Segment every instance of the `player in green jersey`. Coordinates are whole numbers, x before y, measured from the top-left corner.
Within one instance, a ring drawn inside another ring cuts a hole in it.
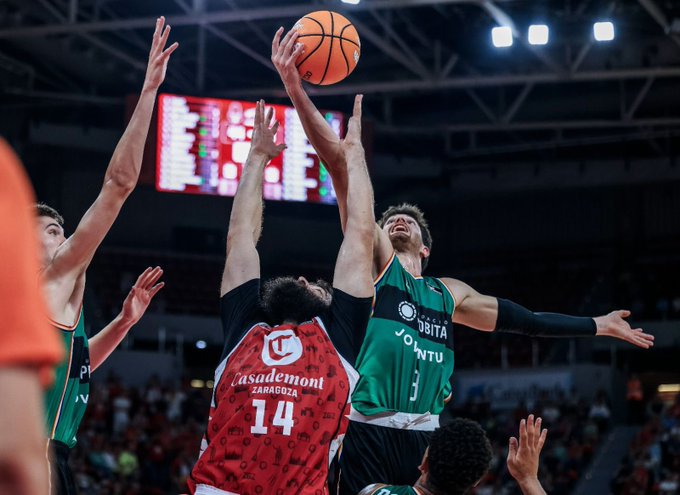
[[[379,483],[370,485],[364,488],[358,495],[464,495],[480,482],[489,469],[493,454],[491,446],[484,431],[478,423],[464,419],[455,419],[452,423],[439,428],[433,432],[429,446],[419,466],[420,476],[413,486],[398,486]],[[521,420],[519,431],[519,441],[514,437],[510,438],[507,459],[508,471],[518,483],[524,495],[546,495],[538,479],[539,457],[547,435],[547,430],[541,430],[541,418],[534,420],[534,416],[530,415],[527,420]]]
[[[37,205],[38,234],[42,249],[41,268],[42,283],[52,324],[59,329],[67,348],[67,360],[59,367],[57,380],[46,396],[47,422],[53,473],[54,493],[61,494],[77,493],[67,462],[70,449],[75,443],[75,436],[89,397],[89,376],[110,354],[124,337],[162,285],[155,284],[161,273],[159,268],[146,270],[126,301],[126,311],[90,340],[85,335],[82,309],[86,271],[97,249],[117,217],[125,201],[135,188],[139,175],[145,143],[158,89],[165,77],[169,57],[177,47],[177,42],[165,49],[170,30],[162,16],[156,23],[144,84],[136,108],[126,129],[114,152],[105,174],[101,191],[70,237],[64,237],[63,218],[53,209],[44,205]]]
[[[439,424],[439,415],[451,390],[450,381],[453,368],[452,321],[485,332],[497,331],[549,337],[609,336],[621,339],[643,348],[653,346],[653,337],[638,329],[632,329],[625,319],[630,313],[624,310],[593,318],[582,318],[550,313],[535,313],[507,300],[481,294],[459,279],[423,277],[432,246],[432,239],[421,211],[412,205],[401,205],[387,210],[375,229],[373,274],[376,278],[375,308],[357,364],[360,380],[353,394],[349,428],[343,446],[340,483],[342,494],[354,494],[375,479],[397,484],[412,484],[418,476],[415,468],[427,445],[429,435]],[[274,38],[271,58],[299,115],[307,136],[332,177],[343,226],[346,218],[347,184],[346,165],[340,152],[340,140],[305,92],[292,55],[302,47],[278,44],[279,33]]]

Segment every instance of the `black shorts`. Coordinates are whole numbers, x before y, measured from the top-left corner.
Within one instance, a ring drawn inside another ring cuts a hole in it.
[[[432,432],[397,429],[350,421],[342,446],[340,466],[339,495],[355,495],[368,485],[375,483],[385,483],[391,485],[405,485],[412,486],[420,476],[419,468]]]
[[[77,495],[77,490],[71,469],[69,468],[68,461],[71,450],[66,444],[55,440],[49,440],[49,452],[51,483],[51,495]]]

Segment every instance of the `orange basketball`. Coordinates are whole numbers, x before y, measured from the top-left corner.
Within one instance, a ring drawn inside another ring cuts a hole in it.
[[[295,62],[301,76],[304,80],[317,85],[330,85],[345,79],[354,69],[359,59],[361,50],[359,37],[355,28],[348,19],[337,13],[329,11],[317,11],[308,14],[297,21],[293,28],[300,32],[297,42],[304,44],[305,49]]]

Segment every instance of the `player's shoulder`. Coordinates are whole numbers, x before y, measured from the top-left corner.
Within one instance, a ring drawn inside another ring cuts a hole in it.
[[[377,483],[366,486],[362,491],[357,495],[372,495],[376,494],[377,491],[388,486],[388,485],[380,483]]]

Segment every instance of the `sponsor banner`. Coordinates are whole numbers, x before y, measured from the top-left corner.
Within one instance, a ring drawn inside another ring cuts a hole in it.
[[[486,397],[494,408],[515,408],[520,401],[531,402],[541,397],[556,399],[560,392],[568,393],[573,383],[573,377],[571,371],[529,371],[525,372],[505,372],[478,374],[458,374],[455,379],[454,398],[456,404],[462,404],[468,400],[473,400]]]

